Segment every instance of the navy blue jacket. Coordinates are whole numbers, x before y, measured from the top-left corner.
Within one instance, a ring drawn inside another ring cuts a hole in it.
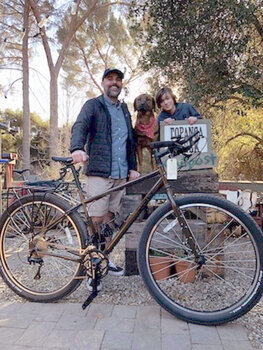
[[[90,175],[104,177],[111,177],[112,150],[111,127],[111,117],[109,112],[105,105],[103,97],[102,95],[98,97],[87,101],[82,108],[72,128],[70,151],[71,153],[76,150],[84,150],[86,147],[86,151],[89,157],[85,171],[85,175]],[[128,170],[136,170],[136,160],[134,134],[132,126],[131,117],[126,104],[123,102],[121,106],[123,111],[127,125],[128,130],[127,149]]]
[[[172,115],[164,111],[161,112],[158,117],[158,122],[163,121],[167,118],[172,118],[176,120],[183,120],[191,116],[194,116],[198,118],[198,119],[202,119],[201,115],[198,112],[191,104],[187,103],[176,103],[176,109],[174,114],[172,114]]]

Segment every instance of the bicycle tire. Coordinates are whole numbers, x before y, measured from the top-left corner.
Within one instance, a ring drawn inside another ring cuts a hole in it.
[[[178,221],[175,217],[169,202],[158,208],[148,219],[141,236],[138,253],[138,262],[140,273],[148,290],[153,297],[162,307],[175,316],[188,322],[204,325],[219,325],[237,319],[249,311],[259,300],[263,292],[263,239],[262,232],[252,218],[237,206],[230,202],[212,195],[190,195],[176,200],[176,204],[180,207],[193,234],[196,246],[200,248],[200,259],[196,260],[182,233]],[[161,265],[160,255],[165,255],[168,265]],[[154,262],[152,257],[158,253],[160,260]],[[183,272],[180,270],[183,264],[188,266]],[[168,271],[167,276],[157,275]],[[190,276],[189,282],[185,279]],[[154,270],[156,266],[159,271]]]
[[[69,214],[65,214],[71,207],[69,203],[53,194],[47,193],[45,194],[36,194],[23,197],[13,203],[3,214],[0,221],[0,246],[1,250],[0,255],[1,260],[0,273],[7,285],[18,295],[28,300],[36,302],[52,302],[60,299],[73,292],[83,280],[78,277],[83,276],[84,271],[82,264],[52,256],[46,254],[50,253],[63,254],[69,258],[73,256],[76,258],[81,248],[85,248],[86,234],[86,227],[78,212],[73,212]],[[29,243],[33,239],[40,252],[36,257],[42,258],[43,264],[40,269],[40,279],[38,273],[39,263],[29,262],[31,248]],[[57,218],[61,214],[61,221],[45,233],[45,227]]]

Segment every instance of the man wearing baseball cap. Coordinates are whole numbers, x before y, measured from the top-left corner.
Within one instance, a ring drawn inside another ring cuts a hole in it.
[[[137,178],[139,174],[136,170],[136,163],[135,144],[132,126],[131,117],[126,104],[119,101],[118,97],[122,89],[124,76],[123,72],[116,68],[107,68],[103,74],[101,84],[103,88],[104,94],[96,98],[88,100],[82,108],[72,128],[71,144],[70,150],[74,163],[85,162],[86,188],[88,197],[94,196],[100,194],[105,191],[122,184],[129,180]],[[105,198],[102,198],[90,204],[88,208],[95,229],[103,233],[102,229],[107,225],[107,231],[111,224],[117,212],[118,212],[123,191],[113,193]],[[119,276],[123,274],[123,268],[114,265],[109,259],[108,274]],[[87,288],[92,291],[92,280],[88,279]],[[101,283],[98,283],[97,289],[101,290]]]

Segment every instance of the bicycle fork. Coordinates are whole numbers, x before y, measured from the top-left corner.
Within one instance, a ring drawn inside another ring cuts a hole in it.
[[[162,179],[163,177],[163,184],[165,188],[174,213],[177,219],[182,230],[182,232],[186,239],[186,242],[191,249],[191,250],[195,257],[195,261],[200,268],[205,262],[204,258],[200,254],[200,250],[196,243],[196,241],[193,234],[191,229],[188,224],[183,213],[178,207],[176,204],[175,199],[172,192],[171,187],[163,173]]]

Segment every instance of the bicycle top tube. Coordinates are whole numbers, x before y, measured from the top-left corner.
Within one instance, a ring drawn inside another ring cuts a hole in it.
[[[154,148],[154,152],[153,155],[156,161],[157,165],[157,169],[147,174],[118,186],[114,187],[107,191],[91,197],[82,201],[73,208],[71,209],[73,210],[80,207],[81,205],[90,203],[91,202],[97,200],[114,192],[119,191],[148,179],[155,177],[157,175],[164,180],[161,183],[166,184],[167,182],[166,173],[165,173],[163,164],[161,159],[168,154],[174,156],[188,152],[191,147],[199,140],[199,132],[197,131],[191,135],[186,138],[177,138],[173,141],[160,141],[154,142],[150,144],[151,148]],[[75,168],[72,157],[61,157],[53,156],[52,159],[63,164],[66,168],[70,168],[73,174],[76,185],[83,196],[83,193],[78,176],[77,171]],[[164,147],[168,147],[164,150],[159,150]]]

